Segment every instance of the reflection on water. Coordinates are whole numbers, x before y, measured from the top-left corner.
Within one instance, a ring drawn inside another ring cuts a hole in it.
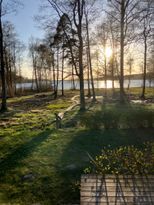
[[[142,87],[143,83],[143,81],[141,80],[131,80],[130,83],[130,87]],[[94,82],[95,88],[105,88],[105,82],[102,80],[97,81],[95,80]],[[71,81],[65,81],[65,89],[67,90],[72,88],[72,84]],[[107,88],[112,88],[112,82],[111,80],[107,80]],[[117,80],[115,81],[114,82],[114,86],[115,88],[119,88],[120,87],[119,85],[119,81]],[[129,80],[125,80],[124,83],[124,87],[127,88],[128,88]],[[75,84],[76,84],[76,88],[79,89],[79,81],[76,81]],[[86,80],[84,84],[86,90],[88,87],[88,83]],[[149,87],[150,85],[148,79],[146,82],[146,87]],[[151,82],[151,87],[154,87],[154,81]],[[59,90],[61,88],[60,84],[59,86]],[[90,86],[91,88],[91,85]]]
[[[99,83],[95,82],[95,87],[98,88],[105,88],[105,83],[106,82],[102,81],[97,82]],[[112,81],[111,80],[107,80],[107,88],[112,88]],[[114,85],[117,89],[119,85],[117,81],[115,81],[114,84]]]
[[[143,81],[139,79],[137,80],[131,80],[130,83],[130,87],[142,87],[143,83]],[[17,84],[16,87],[18,89],[31,89],[32,87],[32,83],[23,83],[21,84]],[[95,88],[105,88],[105,82],[102,80],[97,81],[95,80],[94,82]],[[64,89],[67,90],[72,89],[72,82],[69,80],[65,80],[64,83]],[[107,88],[112,88],[112,82],[111,80],[107,80]],[[117,81],[114,81],[114,86],[115,88],[119,88],[119,81],[115,80]],[[129,82],[130,81],[126,80],[124,82],[124,87],[127,88],[129,83]],[[79,81],[76,80],[75,83],[76,89],[79,89]],[[84,84],[85,89],[89,88],[88,87],[88,83],[86,80]],[[149,87],[150,85],[150,83],[147,79],[146,83],[146,87]],[[61,89],[61,82],[60,80],[58,88]],[[151,82],[151,87],[154,87],[154,81]],[[35,87],[37,86],[33,85],[33,89],[37,88]],[[91,88],[91,85],[90,86]]]

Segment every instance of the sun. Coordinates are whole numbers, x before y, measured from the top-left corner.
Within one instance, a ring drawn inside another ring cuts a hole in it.
[[[105,50],[105,55],[108,59],[109,58],[112,56],[112,49],[109,47],[108,46]]]

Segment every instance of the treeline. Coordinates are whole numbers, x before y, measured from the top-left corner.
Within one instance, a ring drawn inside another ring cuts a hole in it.
[[[79,79],[80,85],[80,109],[85,110],[85,100],[84,79],[88,79],[88,96],[92,96],[94,102],[96,97],[95,98],[94,78],[104,78],[105,82],[105,89],[104,96],[107,96],[107,80],[109,76],[112,81],[112,88],[114,94],[114,79],[118,76],[120,87],[120,100],[123,104],[125,100],[124,81],[124,75],[132,75],[136,66],[139,72],[142,73],[143,81],[143,87],[141,96],[144,100],[145,96],[145,84],[147,77],[147,73],[154,74],[154,29],[153,25],[154,15],[154,0],[112,0],[108,1],[94,0],[44,0],[41,5],[42,11],[45,11],[44,15],[38,17],[38,23],[43,25],[43,28],[46,32],[44,39],[40,40],[33,38],[31,38],[29,45],[29,52],[31,59],[33,70],[32,75],[37,91],[40,92],[45,81],[46,87],[50,86],[51,81],[55,99],[57,96],[59,84],[61,82],[61,94],[64,95],[64,79],[67,78],[72,79],[72,88],[75,88],[75,79]],[[3,71],[1,72],[2,80],[2,89],[5,90],[3,83]],[[2,99],[6,98],[3,91]],[[129,79],[128,89],[130,86],[130,77]]]
[[[37,49],[38,57],[46,47],[47,54],[44,58],[50,58],[50,66],[44,66],[44,74],[45,76],[47,67],[50,68],[49,73],[54,86],[55,97],[57,96],[57,92],[59,80],[62,80],[62,96],[64,93],[64,87],[63,83],[64,77],[72,76],[72,85],[74,85],[74,78],[78,77],[80,84],[80,96],[81,110],[85,109],[84,79],[88,79],[88,96],[91,96],[95,102],[95,91],[93,79],[102,78],[105,80],[105,91],[104,96],[107,96],[107,80],[108,78],[112,79],[112,84],[113,92],[114,94],[114,80],[118,77],[120,85],[120,101],[125,102],[124,81],[124,75],[127,74],[129,79],[128,88],[129,90],[131,77],[134,71],[133,69],[138,63],[138,72],[142,73],[143,83],[143,89],[140,97],[145,98],[145,84],[147,77],[147,73],[150,73],[147,78],[153,78],[154,68],[154,30],[153,26],[154,12],[154,2],[151,0],[142,1],[136,0],[131,1],[127,0],[114,0],[108,1],[104,5],[102,1],[96,0],[89,1],[83,0],[76,0],[70,1],[66,0],[62,1],[48,0],[43,8],[44,8],[47,15],[43,16],[43,26],[47,29],[47,33],[42,42],[37,45]],[[43,60],[40,61],[38,66],[35,65],[35,61],[32,55],[35,78],[37,85],[40,74]],[[42,51],[39,50],[42,46]]]
[[[15,96],[16,92],[16,83],[22,83],[23,78],[21,74],[21,65],[22,55],[22,51],[24,47],[22,43],[18,40],[15,30],[14,26],[9,22],[4,22],[3,25],[3,53],[5,70],[6,84],[8,96],[13,97]]]
[[[21,54],[24,47],[22,43],[19,40],[13,24],[11,22],[7,21],[5,17],[9,14],[13,12],[16,12],[17,7],[20,5],[20,2],[15,0],[9,1],[3,0],[1,1],[0,2],[0,75],[1,79],[0,83],[1,91],[1,96],[2,100],[1,107],[1,111],[6,111],[7,109],[7,105],[6,101],[7,99],[7,95],[11,96],[12,98],[16,93],[16,85],[15,87],[17,80],[19,83],[22,79],[21,72],[21,66],[22,56]]]

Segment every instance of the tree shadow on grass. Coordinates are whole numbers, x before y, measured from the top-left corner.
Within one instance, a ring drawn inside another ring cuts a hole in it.
[[[59,163],[67,162],[64,166],[63,171],[59,173],[65,184],[65,188],[61,194],[65,200],[63,201],[64,205],[66,202],[71,204],[72,203],[79,203],[79,187],[76,186],[76,182],[80,183],[80,178],[83,173],[84,169],[90,165],[89,160],[87,153],[89,153],[93,158],[97,155],[101,154],[101,150],[105,147],[109,146],[109,150],[121,146],[134,145],[134,146],[142,148],[145,141],[153,141],[153,130],[151,129],[146,130],[146,129],[141,130],[135,129],[122,130],[116,129],[111,129],[109,130],[85,130],[77,132],[73,138],[72,136],[72,141],[68,144],[61,156]]]
[[[49,134],[51,134],[52,131],[50,130],[47,131],[42,132],[38,135],[34,136],[33,135],[31,140],[21,145],[16,149],[12,152],[11,152],[4,158],[0,161],[0,179],[1,179],[12,170],[18,167],[22,166],[22,160],[26,158],[29,155],[44,141],[48,138]]]
[[[113,129],[107,130],[78,130],[71,132],[68,130],[62,130],[57,132],[58,136],[62,137],[66,143],[64,143],[64,147],[57,143],[63,142],[61,141],[56,142],[57,151],[63,150],[60,154],[55,152],[57,158],[54,163],[52,158],[48,158],[48,166],[42,169],[48,169],[47,172],[42,171],[40,176],[33,181],[27,182],[23,182],[20,180],[13,182],[8,179],[4,179],[4,184],[6,181],[6,189],[1,191],[6,196],[8,200],[15,202],[20,202],[17,204],[29,204],[36,203],[50,205],[79,204],[80,199],[79,190],[80,177],[85,167],[89,166],[89,160],[87,152],[94,157],[100,154],[103,147],[110,145],[110,148],[113,148],[124,145],[130,145],[132,144],[139,147],[142,147],[142,142],[153,139],[153,129],[149,130],[145,129],[141,130],[134,129],[126,130],[118,130]],[[41,143],[45,141],[52,132],[53,131],[46,131],[33,138],[30,141],[19,147],[4,159],[0,164],[0,173],[1,177],[9,173],[10,170],[14,170],[16,167],[23,166],[22,160],[23,160],[34,151]],[[40,162],[38,167],[34,167],[36,171],[39,167],[43,165]],[[13,188],[11,187],[9,192],[7,189],[6,191],[7,187],[12,186],[13,183]],[[54,148],[51,143],[48,147]],[[43,156],[47,155],[43,151]]]
[[[144,142],[153,140],[153,129],[122,129],[96,130],[90,130],[86,129],[84,130],[76,131],[75,136],[72,136],[72,141],[68,144],[63,153],[61,156],[61,162],[66,161],[64,162],[68,161],[68,163],[76,163],[81,165],[83,164],[84,165],[87,160],[88,155],[86,154],[88,153],[94,156],[102,152],[100,151],[105,147],[109,147],[109,149],[113,149],[118,147],[120,146],[124,146],[133,145],[137,147],[142,148]]]

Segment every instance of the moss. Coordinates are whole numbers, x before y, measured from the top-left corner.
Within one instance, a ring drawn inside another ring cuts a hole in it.
[[[68,107],[69,107],[70,103],[62,103],[64,104],[60,103],[62,104],[50,104],[46,106],[48,108],[46,109],[53,110],[57,110],[64,109]]]

